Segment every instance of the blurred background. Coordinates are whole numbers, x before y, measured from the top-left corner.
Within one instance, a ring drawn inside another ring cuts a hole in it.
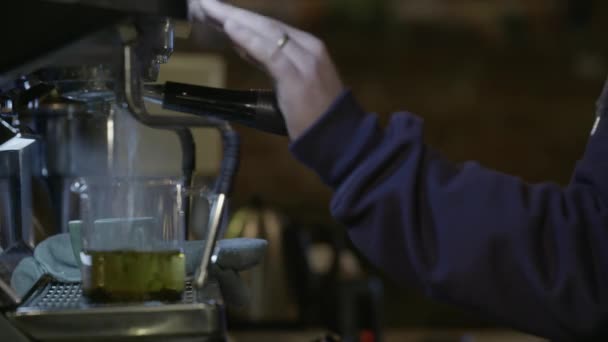
[[[593,122],[595,102],[608,71],[607,48],[608,2],[588,0],[234,0],[229,2],[274,17],[308,31],[324,40],[344,79],[366,110],[379,113],[384,119],[397,110],[407,110],[425,119],[426,141],[453,161],[478,160],[487,167],[517,175],[530,182],[547,181],[567,184],[576,160],[582,153]],[[352,334],[359,340],[404,340],[406,335],[424,341],[494,340],[527,341],[532,337],[514,335],[479,316],[428,300],[419,291],[398,286],[382,273],[367,264],[350,245],[343,227],[332,220],[328,209],[331,193],[314,174],[296,162],[288,150],[288,140],[237,126],[242,136],[242,161],[232,201],[232,214],[227,236],[263,236],[271,241],[271,249],[262,268],[245,275],[253,291],[255,303],[250,307],[229,312],[234,330],[294,329],[305,326]],[[262,72],[238,57],[224,37],[208,28],[189,27],[193,34],[178,41],[176,58],[164,68],[164,77],[239,89],[272,87],[272,82]],[[207,160],[201,172],[211,174],[216,171],[213,161],[219,160],[217,142],[210,138],[205,141]],[[206,70],[207,75],[194,74],[191,70]]]

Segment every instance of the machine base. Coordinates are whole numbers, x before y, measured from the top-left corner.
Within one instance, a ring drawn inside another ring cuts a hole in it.
[[[225,328],[224,307],[222,303],[218,284],[212,282],[198,295],[189,282],[181,302],[173,303],[148,302],[139,304],[91,304],[81,295],[82,291],[79,283],[69,283],[49,282],[38,287],[31,297],[14,311],[6,313],[6,317],[16,328],[36,341],[155,341],[180,342],[225,341]]]

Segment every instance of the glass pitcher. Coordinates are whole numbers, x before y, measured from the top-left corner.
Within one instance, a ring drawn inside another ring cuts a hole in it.
[[[162,301],[175,301],[180,299],[186,282],[186,256],[184,252],[184,242],[186,238],[186,215],[188,203],[207,201],[212,197],[205,188],[187,188],[180,180],[163,178],[149,179],[96,177],[98,178],[81,178],[71,187],[80,195],[81,237],[81,250],[79,254],[84,295],[94,302],[126,302],[155,300]]]

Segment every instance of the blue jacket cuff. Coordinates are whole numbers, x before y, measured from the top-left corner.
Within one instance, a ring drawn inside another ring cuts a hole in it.
[[[290,144],[290,151],[299,161],[319,174],[325,183],[331,186],[332,180],[331,172],[337,162],[352,145],[353,138],[364,123],[366,114],[356,101],[351,91],[347,89],[341,93],[326,112],[310,127],[299,137]]]

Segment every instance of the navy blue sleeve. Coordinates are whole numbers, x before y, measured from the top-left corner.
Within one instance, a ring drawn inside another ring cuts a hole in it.
[[[526,332],[558,340],[595,338],[608,331],[608,123],[603,121],[590,141],[569,185],[564,188],[552,183],[529,184],[516,177],[485,168],[474,162],[453,164],[423,143],[423,122],[409,113],[395,113],[387,127],[379,127],[377,116],[363,111],[350,92],[345,91],[322,118],[291,145],[292,153],[303,163],[316,171],[324,182],[335,190],[331,205],[332,215],[347,226],[352,241],[375,265],[401,282],[419,286],[429,296],[492,317],[498,322]]]

